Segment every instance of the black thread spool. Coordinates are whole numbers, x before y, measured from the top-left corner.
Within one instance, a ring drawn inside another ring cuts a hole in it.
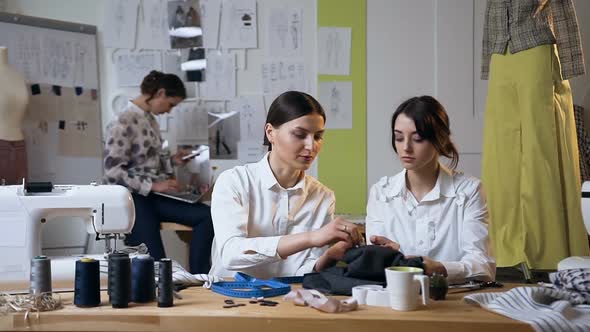
[[[43,293],[50,292],[52,291],[51,268],[51,262],[49,258],[45,256],[36,256],[31,259],[30,266],[30,294],[35,295],[39,295]]]
[[[109,299],[113,308],[127,308],[130,300],[131,280],[131,266],[128,254],[120,253],[109,255],[108,270],[108,280],[110,293],[109,295]]]
[[[109,297],[109,302],[111,302],[111,276],[110,278],[111,272],[111,266],[110,264],[111,258],[118,257],[123,257],[128,256],[127,254],[118,252],[115,252],[108,255],[107,264],[107,293]]]
[[[83,258],[77,261],[76,260],[75,273],[75,285],[74,304],[79,307],[94,307],[99,306],[101,302],[100,295],[100,267],[99,261],[91,258]]]
[[[159,261],[158,268],[158,307],[173,307],[173,293],[172,270],[172,260],[164,258]]]
[[[131,282],[131,301],[137,303],[144,303],[153,302],[155,299],[155,292],[154,259],[148,255],[140,255],[135,258],[133,258],[131,268],[132,275]]]

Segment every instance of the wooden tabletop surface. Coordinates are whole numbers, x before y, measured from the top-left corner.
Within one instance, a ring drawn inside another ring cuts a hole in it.
[[[128,309],[112,309],[104,292],[102,294],[102,305],[94,308],[78,308],[73,305],[73,293],[61,293],[64,308],[54,311],[41,313],[38,319],[32,314],[26,321],[22,313],[0,315],[0,330],[41,331],[180,331],[184,332],[193,330],[206,331],[295,331],[302,332],[323,331],[423,331],[507,331],[511,332],[533,331],[529,325],[499,315],[476,306],[468,305],[462,301],[463,296],[471,293],[449,294],[446,301],[431,301],[428,306],[409,312],[397,312],[388,307],[380,307],[360,305],[358,311],[334,314],[324,313],[308,307],[299,307],[279,297],[270,299],[280,303],[274,307],[249,304],[247,299],[233,299],[237,303],[246,303],[245,307],[223,308],[224,302],[227,297],[199,287],[193,287],[179,292],[183,299],[175,299],[174,308],[158,308],[156,303],[140,304],[131,303]],[[517,285],[507,285],[498,291],[504,291]]]

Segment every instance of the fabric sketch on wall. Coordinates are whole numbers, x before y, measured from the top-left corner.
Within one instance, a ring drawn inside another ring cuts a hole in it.
[[[268,18],[268,26],[267,30],[270,55],[278,57],[297,57],[302,56],[303,52],[302,21],[303,10],[299,8],[275,8],[270,11]]]
[[[318,74],[345,75],[349,75],[350,71],[351,37],[351,28],[336,28],[320,27],[318,33]]]
[[[353,124],[352,121],[352,81],[340,81],[338,82],[319,82],[319,100],[323,107],[326,114],[326,128],[331,129],[351,129]]]

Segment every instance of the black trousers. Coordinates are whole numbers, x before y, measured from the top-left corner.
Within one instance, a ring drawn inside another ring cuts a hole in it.
[[[194,274],[201,273],[208,273],[211,266],[211,249],[214,233],[210,211],[210,207],[201,203],[187,203],[150,193],[148,196],[132,193],[135,206],[136,220],[132,232],[126,239],[126,244],[135,246],[143,243],[147,245],[150,255],[156,260],[166,257],[160,232],[160,222],[173,222],[193,227],[189,258],[190,272]]]

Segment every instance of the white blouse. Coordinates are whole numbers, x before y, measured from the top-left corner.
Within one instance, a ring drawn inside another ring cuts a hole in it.
[[[406,169],[394,176],[381,178],[371,189],[367,207],[366,230],[367,240],[373,235],[384,236],[400,244],[400,251],[406,255],[427,256],[442,263],[447,270],[449,283],[463,283],[466,278],[482,280],[493,280],[495,276],[495,261],[491,254],[491,248],[488,235],[488,213],[484,195],[479,180],[450,170],[441,164],[439,176],[433,189],[419,203],[406,186]]]
[[[313,248],[304,250],[283,259],[277,253],[278,242],[283,235],[292,234],[317,230],[332,220],[335,207],[335,198],[334,193],[314,178],[307,175],[292,188],[283,188],[277,181],[270,167],[267,153],[259,162],[236,167],[222,173],[216,181],[212,196],[211,211],[215,234],[212,252],[212,267],[210,274],[225,277],[233,277],[236,270],[261,278],[302,275],[312,271],[317,260],[327,248]]]

